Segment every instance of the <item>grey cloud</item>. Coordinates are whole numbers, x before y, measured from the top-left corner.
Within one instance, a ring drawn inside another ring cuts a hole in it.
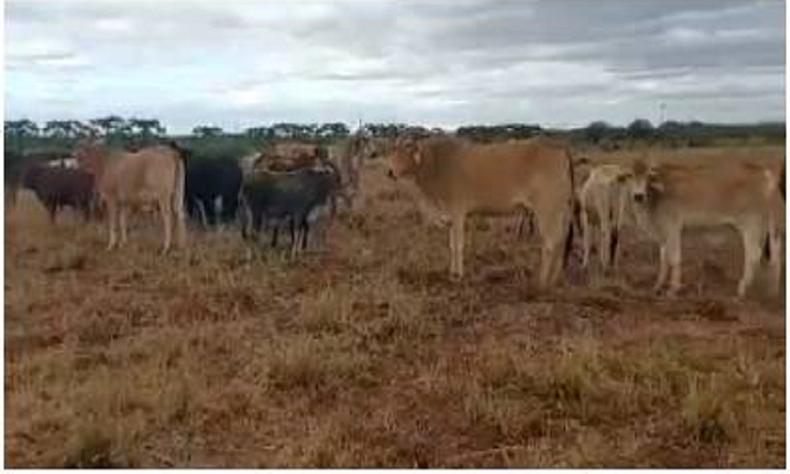
[[[738,100],[744,105],[737,112],[763,118],[769,100],[779,102],[784,93],[784,2],[748,0],[644,0],[478,1],[442,2],[430,1],[378,2],[351,0],[302,4],[192,1],[151,2],[7,2],[7,69],[49,82],[46,71],[72,64],[71,77],[89,62],[94,89],[125,101],[118,107],[160,107],[161,98],[139,96],[168,87],[139,88],[135,82],[182,81],[187,111],[169,105],[164,108],[179,122],[220,121],[213,116],[310,120],[334,110],[340,116],[352,118],[361,111],[378,119],[427,120],[445,123],[461,120],[503,120],[541,121],[541,113],[555,123],[583,122],[598,118],[616,121],[639,115],[656,100],[685,101],[686,114],[716,118],[716,98],[722,98],[722,111]],[[254,101],[242,107],[200,101],[222,101],[223,92],[270,88],[282,91],[290,88],[294,103],[263,94],[265,107]],[[65,51],[40,51],[26,57],[13,51],[37,37],[61,39],[71,47]],[[300,98],[299,88],[309,88],[311,104]],[[760,107],[747,104],[749,98],[759,98]],[[14,98],[15,110],[25,106]]]

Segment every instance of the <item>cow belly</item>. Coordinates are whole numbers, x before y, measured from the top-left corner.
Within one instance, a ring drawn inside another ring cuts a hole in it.
[[[757,210],[750,212],[712,212],[708,210],[696,210],[683,213],[682,218],[684,226],[705,227],[709,227],[725,225],[736,225],[745,220],[760,216],[761,211]]]

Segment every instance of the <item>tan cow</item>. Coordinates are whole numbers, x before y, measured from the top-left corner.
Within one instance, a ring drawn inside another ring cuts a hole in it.
[[[588,267],[594,231],[590,217],[595,216],[598,222],[598,252],[601,263],[602,269],[607,270],[615,266],[617,262],[619,236],[627,209],[628,199],[628,189],[624,182],[628,174],[628,168],[615,164],[603,164],[592,168],[584,184],[579,191],[580,219],[581,231],[583,239],[583,254],[582,267]]]
[[[684,227],[694,226],[733,225],[741,234],[744,247],[744,270],[737,289],[738,296],[742,298],[753,280],[761,259],[763,246],[767,241],[774,292],[779,290],[781,267],[781,239],[777,230],[780,218],[784,213],[784,205],[779,189],[779,176],[773,171],[761,165],[725,162],[707,165],[693,164],[654,164],[649,166],[640,160],[634,162],[628,180],[631,201],[638,224],[660,242],[660,268],[654,291],[660,291],[669,279],[668,295],[675,295],[681,286],[681,234]]]
[[[451,277],[458,278],[463,276],[464,229],[466,216],[473,213],[494,214],[511,214],[519,209],[528,208],[534,212],[543,241],[539,284],[543,289],[554,283],[559,275],[563,259],[570,251],[573,192],[572,164],[567,146],[563,142],[541,137],[528,140],[491,144],[475,144],[463,139],[452,137],[431,137],[426,139],[399,138],[389,152],[389,175],[393,178],[409,178],[413,180],[428,205],[436,209],[437,214],[450,222]]]
[[[109,229],[109,237],[108,250],[127,243],[128,216],[131,210],[151,204],[158,206],[164,229],[164,238],[162,253],[166,253],[171,245],[173,225],[175,225],[179,247],[184,245],[186,236],[184,216],[184,151],[174,143],[148,147],[135,152],[112,151],[101,145],[94,144],[81,147],[75,155],[80,166],[94,174],[100,199],[107,209]],[[117,238],[116,227],[120,227],[120,243]]]

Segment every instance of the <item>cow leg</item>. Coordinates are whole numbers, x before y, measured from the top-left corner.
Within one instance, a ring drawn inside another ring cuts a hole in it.
[[[120,247],[124,246],[127,242],[128,224],[129,207],[121,207],[118,214],[120,231]]]
[[[305,219],[303,223],[302,230],[303,233],[302,238],[302,250],[306,250],[308,242],[309,231],[309,229],[310,231],[309,224],[306,219]]]
[[[205,211],[208,224],[209,227],[213,228],[216,224],[216,214],[215,197],[210,197],[203,201]]]
[[[762,226],[750,225],[740,229],[742,234],[744,249],[744,264],[742,276],[738,284],[737,294],[739,298],[743,298],[747,290],[751,285],[760,263],[764,233]]]
[[[572,237],[573,219],[572,208],[570,213],[566,215],[566,219],[559,219],[559,227],[556,232],[557,238],[554,242],[553,250],[551,259],[552,265],[548,283],[550,285],[555,285],[561,276],[565,261],[566,243],[569,236]]]
[[[279,222],[275,221],[272,231],[272,233],[271,248],[275,248],[277,247],[277,243],[279,227]]]
[[[598,250],[598,254],[602,269],[605,273],[608,269],[610,261],[610,245],[612,237],[612,232],[610,215],[607,209],[599,209],[604,212],[599,212],[600,226]]]
[[[183,203],[175,202],[171,208],[171,214],[175,219],[177,245],[181,248],[185,247],[186,243],[186,218]]]
[[[582,206],[580,218],[580,224],[583,242],[583,248],[582,267],[587,268],[589,261],[592,243],[592,236],[591,234],[592,230],[590,225],[588,212],[586,206]]]
[[[240,210],[239,221],[242,238],[243,240],[247,239],[250,233],[251,217],[251,212],[249,207],[246,202],[247,201],[242,201],[242,203],[240,206]]]
[[[50,224],[55,225],[57,209],[57,204],[54,200],[46,203],[46,205],[45,205],[50,222]]]
[[[780,294],[781,286],[781,265],[782,239],[781,233],[776,229],[772,229],[768,239],[770,239],[769,243],[771,255],[770,256],[769,264],[771,271],[771,276],[772,292],[777,295]]]
[[[294,217],[290,217],[290,223],[289,227],[291,243],[292,247],[294,246],[297,239],[296,240],[296,235],[299,231]]]
[[[620,240],[621,230],[625,216],[627,195],[621,190],[618,196],[618,205],[617,212],[614,219],[613,226],[614,224],[613,236],[610,249],[611,259],[611,265],[613,269],[617,269],[619,266]]]
[[[779,211],[772,212],[769,218],[767,233],[769,252],[769,264],[771,280],[771,292],[777,295],[780,294],[781,286],[781,270],[782,234],[778,222],[779,217],[778,212],[785,212],[784,211],[784,206],[780,206]]]
[[[227,224],[232,221],[235,217],[237,213],[238,205],[238,197],[234,194],[228,194],[222,196],[222,218],[223,222]]]
[[[516,234],[519,239],[522,237],[524,231],[525,219],[525,214],[523,210],[521,210],[517,218],[516,229]]]
[[[188,193],[186,199],[185,197],[186,205],[186,212],[190,217],[191,218],[195,218],[196,208],[194,199],[195,200],[196,198],[189,194]]]
[[[450,267],[451,278],[459,280],[463,277],[464,273],[463,259],[464,245],[465,215],[458,215],[453,217],[450,230],[451,269]]]
[[[659,270],[656,282],[653,287],[653,292],[658,293],[660,292],[664,285],[668,271],[667,270],[668,266],[667,261],[668,260],[667,253],[667,246],[665,241],[662,241],[660,245]]]
[[[118,206],[112,203],[108,202],[107,207],[107,216],[109,235],[109,242],[106,250],[111,250],[115,248],[117,244],[116,223],[118,216]]]
[[[160,253],[164,254],[168,252],[171,244],[172,236],[172,210],[169,201],[165,199],[160,199],[158,205],[164,229],[164,239],[163,246]]]
[[[93,213],[92,204],[90,200],[87,200],[82,203],[80,207],[81,207],[83,212],[84,218],[84,222],[86,223],[90,222]]]
[[[191,206],[193,207],[192,216],[196,213],[204,230],[208,228],[207,216],[206,213],[202,198],[195,198],[195,203]]]
[[[617,268],[617,263],[619,244],[620,235],[620,231],[619,226],[615,225],[610,229],[609,252],[609,262],[608,260],[609,269],[613,269]]]
[[[262,214],[256,209],[249,208],[248,214],[250,226],[249,230],[250,238],[258,245],[260,241],[260,235],[263,222],[262,221]]]
[[[561,273],[563,259],[564,245],[570,229],[570,222],[565,219],[561,211],[555,211],[551,216],[550,225],[546,227],[546,231],[544,234],[543,254],[541,264],[541,272],[542,272],[540,285],[543,290],[547,289],[556,283]]]
[[[667,258],[670,275],[669,276],[669,287],[667,295],[671,297],[674,297],[680,289],[681,285],[681,229],[677,229],[670,233],[667,243]]]
[[[293,259],[297,256],[302,233],[302,228],[301,224],[297,225],[295,223],[295,219],[292,219],[290,228],[291,232],[291,241],[290,258]]]
[[[452,223],[448,229],[449,241],[450,273],[450,278],[455,278],[456,274],[456,242],[455,223],[454,219]]]

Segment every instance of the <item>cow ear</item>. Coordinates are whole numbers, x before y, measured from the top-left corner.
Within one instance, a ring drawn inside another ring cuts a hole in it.
[[[665,188],[659,171],[655,168],[651,168],[648,174],[648,179],[649,187],[655,191],[660,193],[664,191]]]

